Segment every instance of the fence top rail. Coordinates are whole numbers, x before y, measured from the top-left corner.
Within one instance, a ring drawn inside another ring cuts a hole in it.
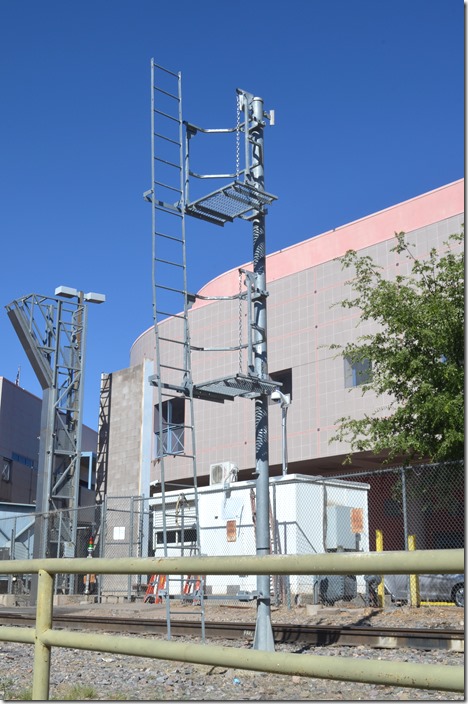
[[[391,551],[360,553],[334,553],[301,555],[233,556],[207,557],[203,556],[181,557],[124,558],[61,558],[10,560],[0,560],[0,574],[29,574],[43,571],[53,574],[86,574],[91,572],[98,574],[200,574],[223,575],[240,574],[263,575],[287,575],[404,574],[455,574],[464,572],[464,549],[448,549],[444,550]]]

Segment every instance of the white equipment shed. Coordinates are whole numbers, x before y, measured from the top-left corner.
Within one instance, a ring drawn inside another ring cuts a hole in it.
[[[278,554],[311,554],[340,551],[369,551],[368,503],[369,485],[365,483],[295,474],[270,479],[271,552]],[[255,481],[235,482],[236,473],[231,465],[230,471],[214,477],[220,481],[197,490],[198,502],[200,554],[211,556],[233,556],[233,576],[207,576],[204,589],[207,595],[233,597],[254,592],[256,588],[256,576],[235,575],[235,555],[255,555]],[[194,489],[165,492],[167,556],[193,555],[196,536]],[[150,501],[150,510],[153,520],[153,548],[155,557],[164,555],[163,520],[161,510],[162,497],[155,495]],[[313,594],[317,581],[316,576],[290,575],[289,588],[291,594]],[[357,578],[357,590],[362,593],[366,591],[362,576]],[[170,592],[175,593],[180,590],[176,583],[171,583]]]

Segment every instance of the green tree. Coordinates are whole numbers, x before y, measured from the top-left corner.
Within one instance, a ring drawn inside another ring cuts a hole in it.
[[[352,363],[364,368],[368,360],[371,364],[371,376],[361,387],[363,394],[371,390],[378,395],[391,395],[390,403],[363,418],[342,417],[337,422],[339,429],[332,440],[348,441],[352,451],[388,452],[388,461],[401,456],[408,460],[426,459],[433,462],[462,459],[464,455],[464,268],[463,233],[452,235],[440,255],[433,249],[425,260],[416,260],[403,233],[395,233],[396,244],[392,251],[412,261],[411,272],[408,276],[401,275],[392,280],[384,278],[382,271],[369,256],[361,256],[350,250],[342,259],[343,268],[354,268],[355,275],[348,283],[354,295],[338,304],[346,308],[357,308],[360,312],[360,321],[374,321],[377,325],[377,332],[361,335],[356,341],[343,346],[333,345]]]

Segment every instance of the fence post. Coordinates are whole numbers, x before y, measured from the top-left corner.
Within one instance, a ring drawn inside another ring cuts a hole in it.
[[[129,557],[133,557],[134,543],[134,529],[135,507],[135,498],[133,495],[130,499],[130,514],[129,537]],[[129,602],[131,601],[132,591],[132,575],[128,575],[127,584],[127,598]]]
[[[13,527],[11,531],[10,540],[10,559],[15,560],[15,553],[16,531],[16,525],[18,519],[14,518]],[[9,594],[13,593],[13,580],[12,575],[8,575],[8,582],[7,593]]]
[[[47,646],[42,642],[41,637],[44,632],[52,628],[53,612],[53,596],[54,580],[53,576],[44,570],[39,570],[38,577],[38,591],[36,611],[35,643],[33,673],[32,700],[48,700],[49,696],[50,665],[51,659],[51,646]]]
[[[403,466],[400,471],[401,471],[401,479],[402,501],[403,524],[404,534],[404,542],[405,550],[408,549],[409,542],[408,527],[407,499],[406,492],[406,470]]]
[[[409,579],[410,605],[414,607],[420,607],[419,575],[415,574],[410,574]],[[408,550],[413,552],[416,548],[416,536],[411,534],[408,538]]]
[[[385,604],[385,592],[384,577],[385,576],[381,575],[381,580],[377,588],[377,592],[378,602],[380,608],[384,608]],[[376,552],[383,552],[383,534],[381,530],[377,528],[376,533]]]

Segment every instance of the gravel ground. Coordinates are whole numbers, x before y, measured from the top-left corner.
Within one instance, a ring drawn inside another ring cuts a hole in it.
[[[51,682],[50,697],[60,700],[69,699],[157,701],[165,700],[180,701],[292,701],[337,700],[341,701],[414,700],[464,701],[463,695],[405,688],[360,684],[294,676],[287,676],[109,654],[55,648],[52,652]],[[308,616],[306,607],[290,609],[272,609],[272,621],[326,624],[352,623],[414,627],[463,627],[461,609],[430,607],[422,609],[401,608],[388,610],[343,608],[323,609],[316,615]],[[303,644],[277,645],[276,651],[393,661],[445,665],[463,665],[464,654],[439,650],[426,652],[412,649],[386,650],[363,647],[328,646],[305,649]],[[32,681],[33,649],[30,645],[0,642],[0,696],[5,700],[27,700]],[[128,604],[124,605],[88,605],[65,610],[86,613],[113,613],[120,616],[130,614],[163,618],[163,611],[155,605]],[[219,620],[255,620],[255,609],[216,607],[207,609],[207,618]],[[218,640],[219,645],[251,648],[251,641],[238,642]],[[187,618],[193,618],[192,609],[187,609]],[[190,642],[200,642],[194,637]],[[153,640],[159,637],[147,635]]]

